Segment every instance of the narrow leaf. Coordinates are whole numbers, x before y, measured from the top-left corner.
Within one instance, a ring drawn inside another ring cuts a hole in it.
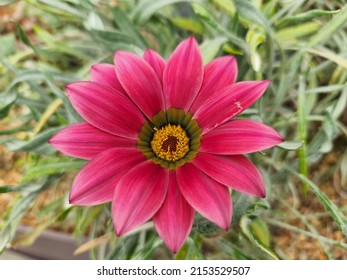
[[[309,21],[318,17],[335,14],[340,12],[340,10],[328,11],[313,9],[314,10],[310,10],[307,12],[288,17],[285,18],[280,21],[277,26],[280,28],[289,25],[294,25]]]
[[[20,0],[0,0],[0,6],[4,6],[12,4]]]
[[[155,0],[157,1],[149,0],[144,0],[139,2],[139,3],[134,10],[134,18],[141,24],[148,20],[151,16],[163,7],[177,3],[184,2],[197,2],[202,3],[202,1],[200,0]]]
[[[302,148],[303,143],[299,141],[286,141],[282,143],[277,145],[277,147],[287,150],[296,150],[300,148],[301,146]]]
[[[318,32],[313,36],[311,38],[308,44],[309,47],[312,47],[324,42],[334,34],[336,34],[337,30],[344,24],[346,23],[347,19],[347,6],[345,5],[340,12],[336,15],[326,24],[321,28],[319,32]]]
[[[266,245],[261,241],[252,229],[251,227],[252,221],[247,215],[245,215],[241,218],[240,222],[240,226],[242,231],[251,242],[260,249],[264,252],[270,256],[274,259],[277,260],[279,259],[277,255]]]
[[[335,221],[343,234],[347,239],[347,223],[346,218],[339,208],[322,192],[320,190],[318,186],[316,185],[310,180],[305,176],[294,171],[288,168],[287,169],[296,176],[312,190],[313,192],[322,203],[327,210]]]

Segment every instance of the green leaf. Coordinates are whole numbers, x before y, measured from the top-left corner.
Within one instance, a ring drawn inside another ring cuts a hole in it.
[[[278,41],[284,43],[295,43],[297,39],[308,35],[316,32],[320,29],[322,24],[319,22],[307,22],[309,23],[305,23],[298,26],[291,26],[287,28],[285,28],[277,32],[276,35]]]
[[[346,69],[347,69],[347,59],[340,55],[335,53],[328,49],[321,47],[317,47],[315,48],[307,48],[306,51],[312,54],[314,54],[330,60]]]
[[[105,27],[103,22],[101,18],[95,12],[91,12],[88,16],[85,22],[85,26],[90,30],[92,29],[97,30],[105,30]]]
[[[10,55],[16,52],[16,38],[14,34],[15,33],[8,33],[10,34],[2,35],[0,37],[0,54],[6,56]]]
[[[52,158],[48,159],[50,160],[42,161],[34,166],[28,168],[22,180],[27,181],[45,176],[49,175],[60,174],[64,173],[65,172],[71,172],[76,171],[80,169],[84,166],[85,162],[86,161],[78,160],[73,161],[70,159],[63,158],[56,160],[52,161],[54,160]]]
[[[247,54],[249,54],[249,49],[245,41],[237,35],[230,32],[220,25],[220,24],[205,7],[199,4],[193,2],[192,7],[195,13],[201,20],[205,22],[214,29],[215,29],[220,32],[226,37],[234,44],[240,48]]]
[[[335,85],[331,85],[318,87],[310,89],[308,89],[304,92],[307,94],[315,94],[326,93],[330,93],[334,91],[342,90],[345,86],[346,85],[342,85],[336,84]]]
[[[346,218],[339,208],[322,192],[321,191],[318,186],[313,183],[312,181],[302,174],[300,174],[290,168],[286,166],[283,167],[296,176],[304,183],[309,187],[316,196],[322,203],[331,216],[335,221],[340,229],[343,235],[347,238],[347,222]]]
[[[171,19],[171,20],[175,26],[179,27],[180,28],[194,33],[203,35],[204,33],[204,27],[200,22],[190,18],[176,17],[172,18]]]
[[[200,215],[201,214],[196,214],[194,220],[193,226],[192,228],[196,231],[203,235],[207,235],[214,234],[220,230],[217,226],[205,218]]]
[[[14,151],[29,151],[34,152],[39,150],[43,148],[41,147],[48,144],[48,140],[56,133],[64,127],[62,125],[61,127],[51,128],[46,129],[45,131],[39,134],[35,137],[32,139],[28,141],[11,141],[5,145],[11,150]]]
[[[323,43],[334,34],[336,34],[337,30],[344,24],[346,23],[347,19],[347,7],[345,4],[344,6],[340,12],[336,15],[327,23],[321,28],[319,32],[318,32],[313,36],[311,38],[308,43],[308,46],[311,47],[315,46],[321,43]]]
[[[47,81],[48,85],[52,88],[53,93],[57,93],[53,89],[57,88],[55,87],[51,87],[49,81],[53,83],[53,79],[60,82],[67,83],[71,82],[76,79],[74,78],[76,77],[71,77],[71,75],[55,72],[49,72],[47,71],[43,72],[36,70],[20,70],[22,71],[18,71],[16,78],[12,80],[10,84],[7,86],[6,91],[8,92],[15,86],[19,83],[23,82],[27,82],[29,83],[33,81]],[[61,93],[60,91],[61,95],[63,95],[62,91]],[[62,96],[57,96],[60,97]]]
[[[302,148],[303,143],[299,141],[286,141],[282,143],[277,145],[277,147],[287,150],[296,150],[300,148],[301,146]]]
[[[0,255],[14,236],[18,225],[27,208],[36,200],[38,195],[52,184],[54,178],[49,179],[37,184],[39,184],[38,190],[29,193],[21,198],[16,200],[12,205],[11,210],[5,223],[0,232]]]
[[[229,15],[233,17],[235,15],[236,11],[235,5],[234,4],[232,0],[212,0],[214,4],[222,9]]]
[[[268,228],[266,223],[261,219],[259,217],[255,217],[257,218],[253,219],[250,225],[250,229],[259,240],[261,243],[268,247],[270,246],[270,232]]]
[[[196,14],[197,15],[208,24],[215,29],[220,29],[221,27],[217,20],[213,17],[211,13],[202,5],[194,3],[193,2],[192,7],[193,9]]]
[[[177,253],[175,257],[176,260],[201,260],[206,258],[201,254],[202,236],[195,232],[194,232],[190,238],[189,236],[184,246]]]
[[[11,93],[7,94],[7,93],[0,95],[0,119],[5,118],[8,114],[11,108],[14,104],[17,98],[17,96],[12,90]]]
[[[54,80],[58,80],[58,75],[51,73],[47,72],[43,72],[42,74],[45,78],[45,80],[52,91],[57,97],[61,99],[68,114],[70,122],[71,123],[77,122],[81,120],[81,118],[71,104],[69,100],[62,90],[58,87],[55,85]]]
[[[36,52],[38,52],[38,50],[31,42],[29,38],[26,34],[25,32],[19,24],[19,23],[15,22],[17,23],[15,23],[18,31],[18,34],[23,43],[31,48]]]
[[[233,203],[233,216],[232,223],[233,225],[238,223],[241,217],[245,214],[251,203],[251,201],[250,196],[238,192],[234,192],[232,197]]]
[[[313,9],[314,10],[310,10],[307,12],[284,18],[277,24],[278,28],[281,28],[288,25],[296,25],[322,16],[335,14],[340,12],[340,10],[328,11]]]
[[[52,7],[56,10],[61,12],[66,13],[83,18],[85,16],[84,13],[65,2],[64,1],[52,0],[37,0],[37,2]]]
[[[251,64],[254,70],[254,71],[259,72],[261,69],[261,59],[257,49],[258,49],[259,45],[265,42],[266,38],[265,34],[262,32],[260,32],[258,28],[250,28],[247,33],[246,36],[246,41],[248,44],[250,48],[250,52]]]
[[[115,9],[112,9],[113,16],[113,20],[121,32],[122,32],[132,38],[132,40],[137,43],[136,44],[142,48],[146,48],[147,47],[147,43],[146,42],[142,36],[135,27],[133,22],[129,19],[126,13],[122,10],[118,8],[113,8]]]
[[[19,192],[28,193],[38,191],[42,186],[43,185],[36,182],[25,182],[27,183],[23,183],[16,186],[0,186],[0,193]]]
[[[92,224],[95,219],[99,216],[102,210],[105,205],[97,205],[99,206],[88,207],[82,210],[82,216],[79,217],[78,222],[75,227],[75,232],[81,232],[83,231]]]
[[[228,41],[228,39],[224,37],[217,37],[217,38],[210,40],[206,40],[200,45],[200,49],[202,54],[204,64],[206,64],[214,59],[218,53],[221,49],[224,44]]]
[[[325,153],[330,152],[333,148],[333,141],[337,135],[339,130],[338,130],[336,122],[333,117],[331,113],[328,110],[326,113],[326,117],[323,123],[321,128],[322,128],[326,136],[326,141],[322,143],[321,144],[320,152]]]
[[[270,256],[274,259],[276,260],[280,259],[278,257],[267,245],[263,243],[252,228],[252,219],[251,219],[246,215],[245,215],[241,218],[240,222],[240,226],[242,231],[251,242],[261,250]],[[261,238],[266,241],[267,241],[265,236]],[[255,225],[253,225],[254,229]]]
[[[130,43],[135,44],[135,40],[129,36],[129,35],[119,31],[114,30],[112,31],[94,30],[93,28],[92,32],[100,38],[107,41],[115,43],[115,42],[120,43]]]
[[[74,207],[75,206],[69,206],[69,207],[65,209],[65,210],[60,213],[56,219],[56,221],[60,222],[64,221],[67,217],[68,215]]]
[[[339,99],[335,102],[335,106],[332,110],[331,116],[332,115],[334,119],[338,119],[344,112],[346,108],[347,100],[347,89],[346,85],[344,85],[344,89],[342,91],[342,95],[341,93]]]
[[[7,245],[10,241],[14,234],[13,224],[6,224],[6,226],[2,228],[2,229],[0,232],[0,254],[2,253],[7,246]],[[17,222],[18,224],[18,221]]]
[[[146,21],[155,13],[163,7],[177,3],[184,2],[195,2],[202,3],[202,0],[155,0],[157,1],[149,0],[143,0],[139,2],[139,3],[135,8],[133,12],[134,14],[134,18],[141,24],[142,24]]]
[[[271,28],[268,21],[262,13],[258,9],[253,3],[247,0],[234,0],[235,5],[237,11],[242,18],[246,19],[249,25],[254,25],[258,27],[263,28],[266,32],[267,34],[271,34],[272,32]]]
[[[20,0],[0,0],[0,6],[4,6],[12,4],[19,1]]]
[[[266,202],[265,199],[263,204],[263,202],[257,202],[252,204],[248,207],[246,212],[247,216],[251,218],[255,218],[260,215],[260,213],[267,209],[269,209],[269,207],[265,202]]]

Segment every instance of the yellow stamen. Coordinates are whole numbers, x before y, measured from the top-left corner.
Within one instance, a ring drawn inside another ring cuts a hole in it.
[[[184,157],[189,151],[189,138],[186,133],[184,129],[179,125],[173,125],[169,124],[159,129],[156,129],[154,133],[153,138],[151,142],[151,147],[154,153],[160,158],[166,161],[173,162],[177,161]]]

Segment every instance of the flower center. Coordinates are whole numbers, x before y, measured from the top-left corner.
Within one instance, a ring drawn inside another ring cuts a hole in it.
[[[189,151],[189,138],[186,133],[184,129],[179,125],[173,125],[169,124],[159,129],[156,129],[151,142],[151,146],[154,153],[160,158],[167,161],[171,162],[175,162],[179,160],[185,156]]]
[[[197,155],[201,143],[200,141],[202,130],[196,120],[194,120],[191,114],[183,111],[182,109],[170,108],[165,111],[160,111],[144,124],[139,133],[137,145],[136,146],[147,159],[150,160],[164,168],[171,170],[175,170],[186,163],[192,161]]]

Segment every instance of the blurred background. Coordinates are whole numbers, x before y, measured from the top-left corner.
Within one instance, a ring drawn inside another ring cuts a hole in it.
[[[86,258],[97,259],[347,259],[347,224],[345,215],[347,210],[347,23],[347,6],[344,0],[156,0],[120,1],[92,0],[0,0],[0,250],[2,259],[19,258],[62,259]],[[112,62],[114,51],[120,49],[142,55],[146,48],[152,48],[167,58],[179,41],[193,34],[199,42],[205,64],[218,56],[229,54],[236,56],[239,69],[238,81],[268,79],[273,80],[264,96],[254,106],[243,113],[244,117],[257,120],[274,127],[287,140],[282,146],[249,156],[261,171],[267,186],[267,195],[265,199],[253,198],[233,191],[234,213],[231,229],[227,232],[221,231],[204,219],[197,216],[190,236],[183,248],[175,256],[166,248],[149,222],[131,234],[120,238],[114,236],[109,204],[92,207],[77,207],[68,204],[68,193],[74,177],[85,161],[64,156],[48,145],[47,140],[63,127],[80,120],[65,95],[64,85],[69,82],[89,79],[89,66],[101,62]]]

